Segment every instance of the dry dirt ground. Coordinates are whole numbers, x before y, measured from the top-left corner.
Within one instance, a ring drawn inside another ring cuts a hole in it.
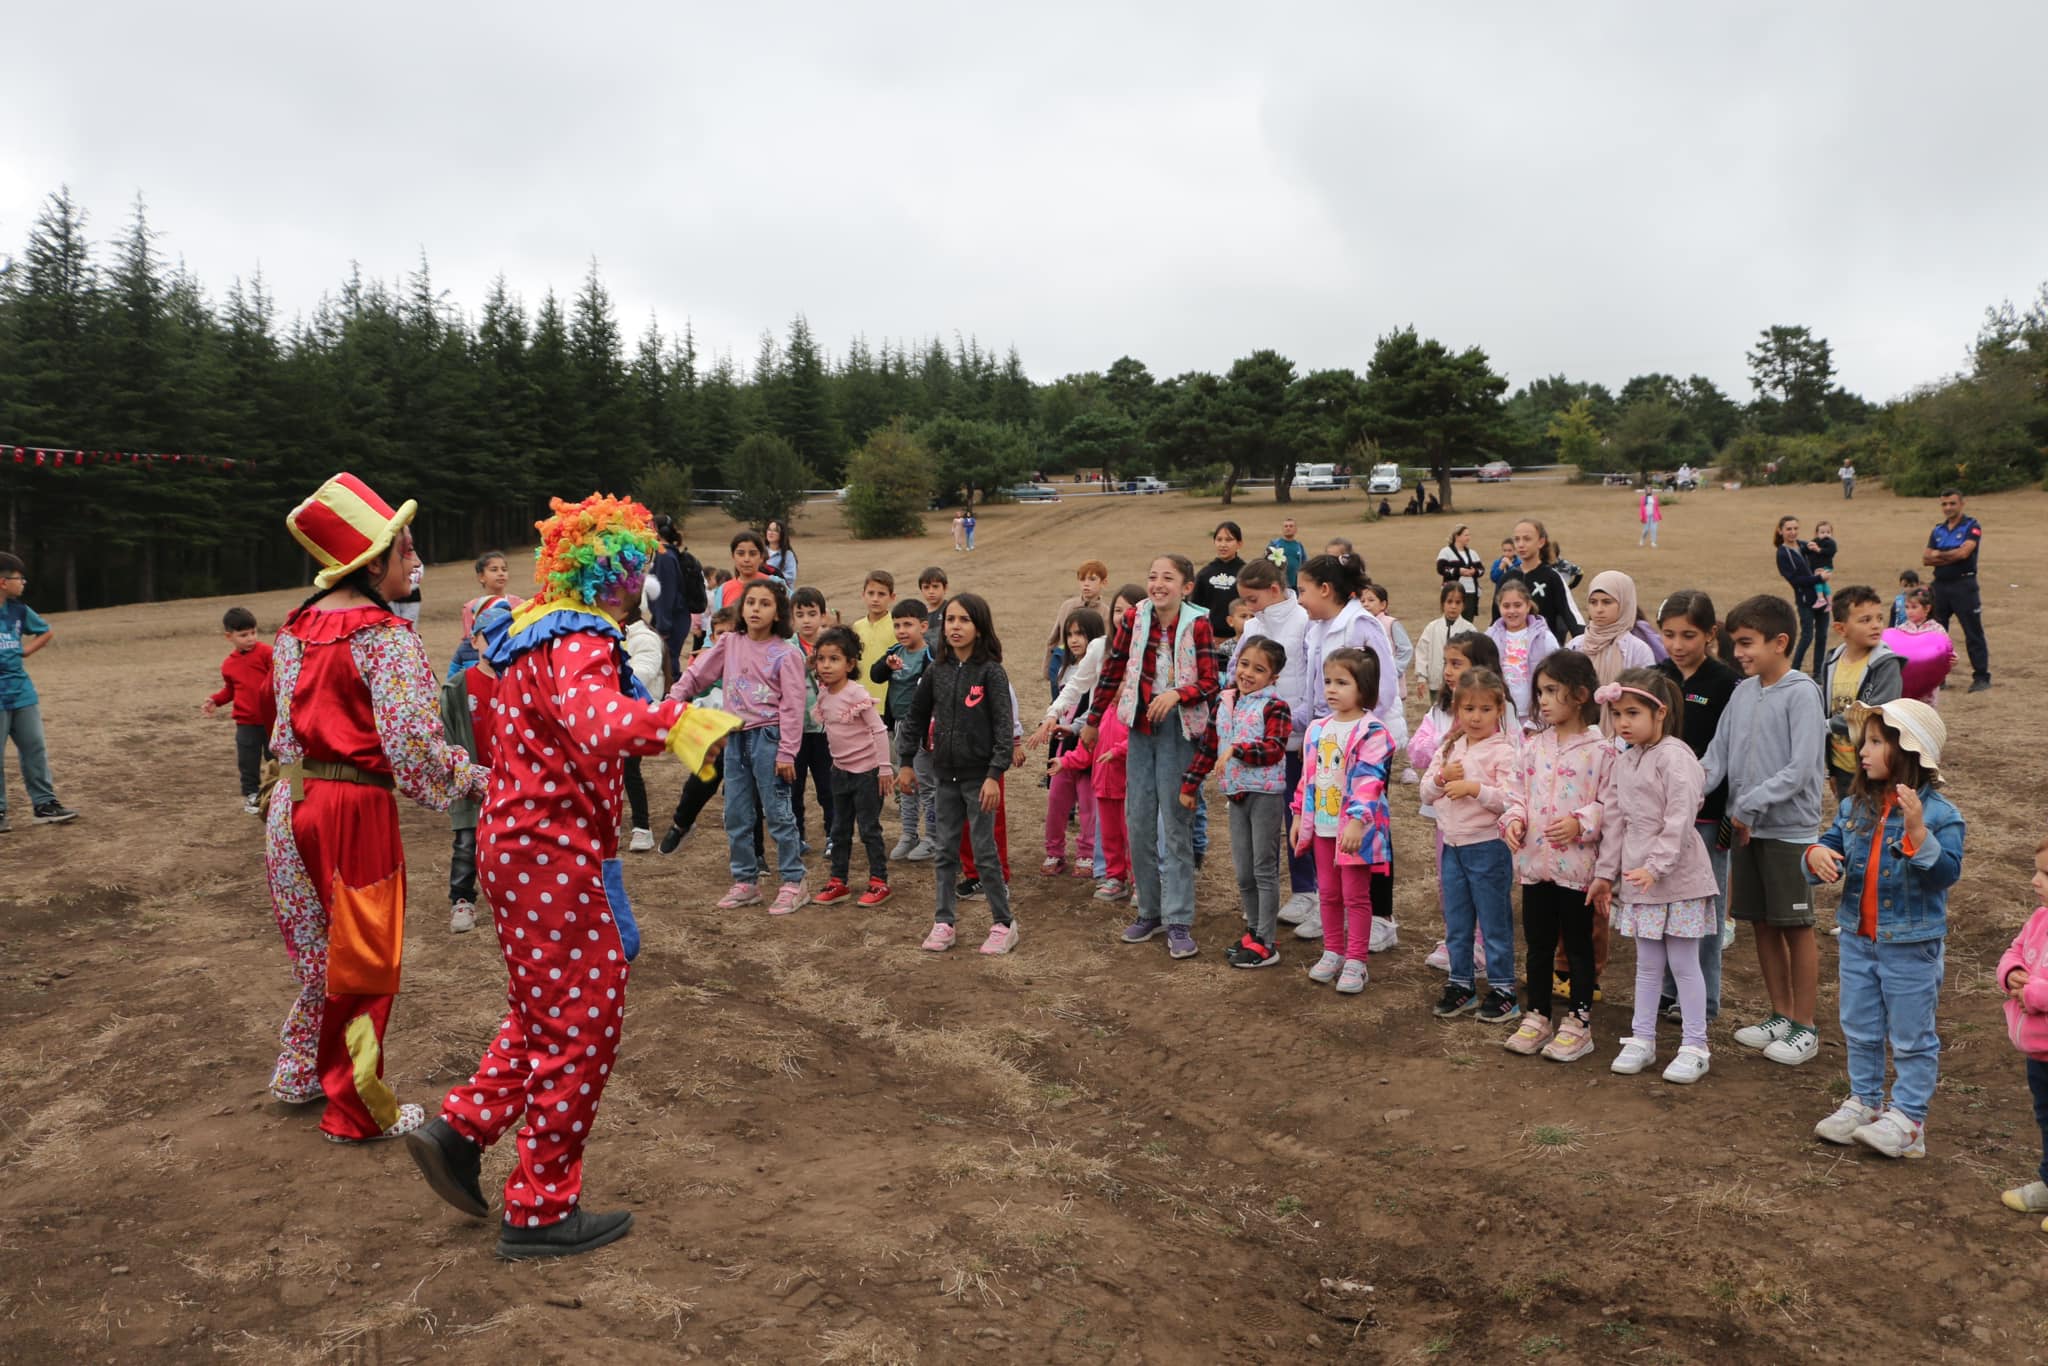
[[[784,921],[712,909],[727,879],[719,836],[628,863],[646,937],[620,1060],[590,1152],[588,1203],[638,1211],[634,1235],[603,1253],[553,1266],[497,1264],[490,1232],[430,1195],[399,1145],[337,1150],[263,1092],[292,985],[263,886],[258,822],[238,813],[229,724],[198,715],[222,652],[216,600],[53,617],[60,639],[35,661],[61,794],[84,813],[71,827],[30,827],[15,775],[16,833],[0,838],[0,1357],[23,1362],[621,1360],[1032,1362],[1575,1360],[1651,1363],[1866,1359],[2035,1360],[2048,1352],[2039,1231],[1997,1200],[2039,1157],[2020,1060],[2007,1044],[1990,971],[2029,906],[2027,861],[2043,825],[2038,600],[2048,495],[1981,498],[1996,690],[1948,701],[1954,793],[1971,826],[1940,1022],[1946,1050],[1926,1161],[1906,1164],[1818,1145],[1808,1131],[1846,1090],[1833,1020],[1834,944],[1823,939],[1823,1055],[1794,1071],[1738,1049],[1726,1030],[1764,1012],[1749,939],[1736,942],[1711,1077],[1690,1090],[1607,1072],[1633,972],[1619,940],[1594,1059],[1568,1067],[1507,1056],[1487,1026],[1432,1020],[1434,895],[1412,788],[1396,792],[1401,947],[1376,958],[1366,994],[1342,999],[1305,980],[1312,949],[1289,940],[1283,971],[1232,973],[1219,960],[1235,913],[1223,838],[1200,883],[1201,957],[1172,965],[1159,943],[1126,949],[1084,883],[1036,875],[1044,796],[1028,781],[1011,790],[1022,945],[1006,960],[918,952],[931,901],[929,866],[902,869],[896,902],[878,912],[812,908]],[[1774,587],[1767,532],[1780,511],[1835,518],[1841,582],[1890,583],[1916,556],[1937,511],[1868,486],[1849,504],[1832,489],[1711,491],[1672,500],[1661,551],[1637,550],[1627,493],[1530,482],[1457,492],[1486,552],[1518,511],[1539,510],[1582,566],[1634,572],[1646,598],[1697,585],[1724,602]],[[920,543],[852,544],[829,506],[802,518],[803,576],[852,613],[864,570],[884,564],[907,586],[929,561],[991,598],[1032,703],[1031,646],[1086,555],[1133,580],[1161,547],[1204,557],[1217,503],[1174,495],[992,509],[973,555],[951,553],[943,518]],[[446,821],[408,806],[412,941],[388,1050],[400,1097],[430,1103],[469,1069],[503,1009],[503,970],[486,928],[463,939],[445,933]],[[1425,622],[1447,518],[1363,524],[1360,498],[1298,503],[1305,541],[1355,536],[1409,623]],[[468,570],[445,565],[428,577],[425,638],[445,660]],[[1262,542],[1278,518],[1262,494],[1233,510]],[[681,774],[650,766],[657,810],[674,800]],[[728,528],[708,514],[690,526],[696,546],[721,545]],[[272,630],[295,595],[249,602]]]

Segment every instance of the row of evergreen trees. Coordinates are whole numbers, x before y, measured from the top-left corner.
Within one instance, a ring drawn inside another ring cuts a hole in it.
[[[40,603],[67,608],[279,587],[305,580],[308,564],[281,528],[286,510],[334,470],[351,469],[393,498],[419,499],[418,542],[429,560],[463,559],[486,545],[524,545],[549,495],[628,489],[665,511],[686,511],[690,493],[754,485],[734,510],[757,520],[804,488],[841,486],[856,451],[869,474],[894,461],[899,508],[876,527],[914,516],[925,496],[973,498],[1044,471],[1174,474],[1229,494],[1243,481],[1287,482],[1297,461],[1398,462],[1436,472],[1448,506],[1450,466],[1496,459],[1635,471],[1719,459],[1749,477],[1827,477],[1844,454],[1905,488],[1955,480],[1981,489],[2040,479],[2048,437],[2048,286],[2029,310],[1993,310],[1968,373],[1880,410],[1836,386],[1830,345],[1803,327],[1769,327],[1748,356],[1753,394],[1742,404],[1702,376],[1639,375],[1618,390],[1550,375],[1513,392],[1479,347],[1456,351],[1407,327],[1380,336],[1366,370],[1301,370],[1277,351],[1253,350],[1225,371],[1157,377],[1128,355],[1099,370],[1034,385],[1014,348],[999,356],[970,337],[875,345],[860,337],[829,358],[801,315],[743,366],[653,322],[630,345],[595,265],[566,302],[549,291],[532,309],[499,278],[473,317],[435,287],[427,262],[397,285],[351,276],[308,315],[281,321],[260,277],[233,281],[217,301],[184,268],[167,265],[140,201],[114,241],[96,251],[83,209],[63,190],[45,201],[19,257],[0,260],[0,444],[195,453],[241,462],[231,474],[189,466],[103,465],[41,470],[0,461],[0,542],[31,559]]]
[[[85,211],[63,190],[46,200],[20,256],[0,262],[0,442],[57,448],[196,453],[238,461],[235,471],[130,464],[40,469],[0,461],[0,541],[31,559],[41,602],[66,608],[283,586],[305,580],[306,558],[282,531],[284,513],[331,472],[350,469],[392,498],[418,498],[417,542],[430,561],[463,558],[485,545],[526,543],[549,495],[634,487],[652,470],[677,472],[701,489],[728,486],[727,460],[748,434],[773,433],[792,445],[821,486],[837,486],[849,450],[897,414],[1029,426],[1036,396],[1017,353],[998,356],[967,337],[910,344],[856,340],[830,363],[800,316],[782,341],[767,335],[745,371],[729,355],[702,356],[689,327],[668,335],[653,322],[630,348],[595,264],[571,300],[548,293],[531,309],[499,278],[473,320],[435,286],[426,261],[397,287],[355,272],[308,316],[281,320],[260,276],[232,282],[218,303],[186,269],[167,264],[141,202],[105,252],[94,249]]]

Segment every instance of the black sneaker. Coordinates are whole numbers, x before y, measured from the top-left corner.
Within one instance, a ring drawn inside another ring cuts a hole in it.
[[[1479,1008],[1479,997],[1473,988],[1452,983],[1447,983],[1439,1000],[1433,1008],[1433,1013],[1439,1018],[1448,1018],[1475,1011]]]
[[[5,815],[0,813],[0,834],[10,833],[12,829],[10,819]]]
[[[689,832],[672,823],[662,837],[658,846],[658,852],[665,856],[674,854],[684,842]]]
[[[1205,862],[1206,851],[1196,851],[1193,856],[1194,869],[1198,872],[1202,870]]]
[[[1663,1019],[1675,1021],[1682,1021],[1682,1010],[1678,1000],[1666,998],[1661,1000],[1658,1009],[1658,1013]]]
[[[968,878],[961,881],[956,888],[956,897],[961,900],[985,900],[985,893],[982,881],[978,878]]]
[[[1276,949],[1247,933],[1238,943],[1225,953],[1225,962],[1233,968],[1254,969],[1277,965],[1281,959]]]
[[[488,1206],[479,1184],[481,1153],[479,1146],[459,1133],[443,1119],[438,1118],[407,1135],[408,1150],[432,1189],[451,1205],[465,1213],[480,1218],[488,1216]]]
[[[52,801],[34,807],[34,819],[37,824],[52,824],[69,822],[78,816],[77,811],[64,807],[60,802]]]
[[[1502,1024],[1511,1022],[1519,1018],[1522,1013],[1513,994],[1495,988],[1489,991],[1476,1012],[1476,1017],[1481,1023]]]
[[[542,1228],[521,1228],[508,1224],[503,1227],[496,1248],[497,1255],[504,1260],[523,1260],[576,1255],[603,1247],[623,1237],[632,1228],[633,1216],[630,1211],[617,1211],[595,1214],[579,1209],[563,1220]]]
[[[1989,676],[1973,680],[1966,691],[1972,694],[1987,691],[1991,688],[1992,684]]]

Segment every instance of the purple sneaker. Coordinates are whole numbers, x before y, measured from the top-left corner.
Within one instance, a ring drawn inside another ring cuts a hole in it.
[[[1172,925],[1167,927],[1168,949],[1170,957],[1174,959],[1183,959],[1195,956],[1198,952],[1198,947],[1189,927],[1184,925]]]
[[[1121,936],[1122,942],[1128,944],[1137,944],[1146,942],[1160,934],[1165,928],[1160,920],[1140,916],[1125,928]]]

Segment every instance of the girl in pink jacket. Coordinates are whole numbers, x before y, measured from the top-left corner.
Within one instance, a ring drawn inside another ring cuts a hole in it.
[[[2026,1214],[2048,1214],[2048,904],[2037,908],[1999,962],[1997,982],[2008,998],[2004,1006],[2011,1043],[2027,1057],[2026,1073],[2042,1138],[2043,1157],[2034,1181],[2003,1193],[2002,1200],[2007,1207]],[[2048,903],[2048,840],[2044,839],[2035,850],[2032,887],[2037,897]],[[2043,1230],[2048,1232],[2048,1219],[2043,1219]]]
[[[1131,897],[1130,846],[1125,822],[1126,766],[1129,738],[1129,729],[1112,707],[1103,717],[1093,749],[1077,742],[1056,760],[1060,768],[1077,774],[1091,785],[1096,803],[1097,835],[1104,858],[1104,878],[1093,895],[1096,900],[1122,903]]]
[[[1598,725],[1597,675],[1589,656],[1569,649],[1550,654],[1535,670],[1536,704],[1546,726],[1525,741],[1502,824],[1522,890],[1529,971],[1527,1005],[1520,1028],[1504,1042],[1508,1051],[1570,1063],[1594,1050],[1589,1018],[1595,979],[1592,906],[1588,902],[1603,826],[1603,797],[1614,752]],[[1570,994],[1565,1022],[1552,1029],[1553,975],[1542,968],[1552,963],[1561,936],[1570,967]]]
[[[1682,1017],[1682,1046],[1663,1078],[1678,1085],[1696,1082],[1709,1068],[1704,978],[1699,965],[1700,940],[1715,930],[1717,883],[1694,822],[1704,791],[1704,770],[1683,738],[1682,699],[1674,683],[1655,669],[1630,669],[1593,695],[1614,721],[1617,736],[1632,747],[1612,760],[1611,777],[1603,802],[1605,825],[1588,900],[1611,913],[1613,929],[1637,943],[1637,981],[1631,1034],[1610,1069],[1619,1075],[1637,1074],[1655,1060],[1657,1005],[1667,961],[1676,984]]]

